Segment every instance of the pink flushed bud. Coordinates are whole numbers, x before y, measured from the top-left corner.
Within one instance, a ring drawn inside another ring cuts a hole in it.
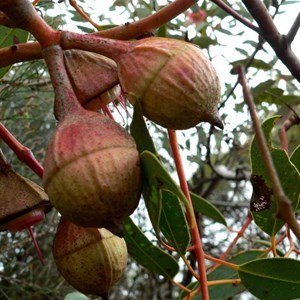
[[[143,40],[137,41],[135,46],[128,52],[121,56],[117,59],[119,79],[124,93],[128,95],[130,102],[134,104],[138,98],[141,102],[142,107],[145,116],[151,120],[164,127],[174,129],[187,129],[195,126],[200,122],[206,121],[218,127],[223,128],[223,124],[219,117],[217,107],[220,97],[220,83],[216,72],[210,61],[206,58],[201,49],[189,43],[177,40],[162,38],[148,38]]]
[[[208,122],[222,129],[223,124],[219,116],[217,107],[220,99],[220,82],[212,63],[206,58],[201,49],[190,43],[173,39],[153,37],[134,41],[122,41],[98,37],[84,36],[72,33],[65,33],[62,38],[62,45],[66,48],[79,48],[100,53],[111,58],[116,61],[119,78],[122,90],[132,104],[139,100],[144,114],[147,118],[164,127],[172,129],[187,129],[193,127],[201,122]]]
[[[139,156],[134,140],[120,125],[99,113],[83,110],[77,114],[68,115],[58,126],[48,147],[45,157],[43,183],[52,205],[65,217],[77,225],[89,227],[104,227],[110,230],[117,230],[122,221],[134,211],[139,202],[141,190],[141,173],[139,161]]]
[[[64,58],[62,50],[58,45],[43,50],[55,92],[55,114],[59,123],[48,146],[44,164],[43,185],[53,206],[68,220],[80,226],[89,227],[106,228],[115,233],[119,233],[122,221],[134,211],[139,202],[142,185],[140,159],[134,139],[124,128],[101,113],[85,110],[80,104],[75,94],[68,75],[64,65]]]

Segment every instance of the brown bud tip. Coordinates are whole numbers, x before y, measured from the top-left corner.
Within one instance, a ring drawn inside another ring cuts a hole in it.
[[[207,121],[212,125],[219,128],[219,129],[223,130],[224,128],[224,126],[223,122],[220,117],[218,112],[210,116],[208,120]]]

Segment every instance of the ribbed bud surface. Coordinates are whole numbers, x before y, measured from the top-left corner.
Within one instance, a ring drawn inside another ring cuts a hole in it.
[[[88,228],[79,227],[63,219],[62,219],[59,225],[54,239],[53,250],[53,256],[58,269],[67,282],[82,293],[97,295],[106,295],[114,284],[120,279],[123,274],[127,264],[127,249],[125,240],[114,235],[106,229]]]
[[[193,127],[199,123],[205,121],[222,128],[222,123],[218,115],[217,107],[220,97],[220,83],[215,70],[210,61],[205,57],[200,48],[188,43],[181,41],[163,38],[149,38],[138,41],[135,46],[127,53],[121,56],[118,60],[118,71],[120,80],[124,93],[129,95],[129,99],[133,104],[139,98],[143,109],[144,115],[151,120],[162,126],[173,129],[185,129]]]
[[[66,218],[77,225],[89,227],[103,227],[111,229],[121,224],[122,220],[131,214],[137,206],[140,198],[141,190],[141,175],[139,157],[134,140],[121,126],[100,113],[85,111],[81,114],[67,116],[58,126],[48,147],[45,160],[45,169],[43,179],[45,189],[53,206]]]

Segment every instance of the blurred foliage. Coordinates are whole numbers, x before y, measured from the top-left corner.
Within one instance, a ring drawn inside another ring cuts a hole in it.
[[[202,124],[190,130],[177,132],[191,191],[213,203],[223,214],[229,227],[240,229],[247,215],[251,196],[249,147],[253,134],[253,128],[239,87],[236,89],[237,77],[234,71],[234,64],[244,64],[247,68],[247,75],[260,120],[276,114],[288,116],[299,113],[299,85],[276,58],[271,48],[259,41],[258,36],[210,1],[201,0],[190,9],[156,31],[155,35],[188,40],[200,46],[216,67],[222,83],[222,95],[220,107],[220,113],[225,124],[224,132],[218,131],[206,124]],[[31,149],[39,161],[43,161],[46,147],[56,125],[56,121],[53,115],[53,90],[43,60],[15,64],[0,82],[0,120],[22,144]],[[19,232],[14,234],[7,232],[0,232],[0,299],[63,299],[68,294],[74,291],[57,272],[51,253],[52,243],[59,217],[56,211],[52,210],[46,217],[45,221],[33,228],[47,263],[43,267],[38,260],[28,232]],[[130,259],[126,274],[111,292],[111,299],[176,299],[180,291],[169,281],[146,270]],[[76,1],[91,18],[105,29],[117,25],[138,20],[153,13],[166,5],[167,1],[116,0],[102,8],[97,1]],[[40,0],[37,7],[40,14],[55,28],[89,33],[95,31],[94,27],[83,19],[67,1]],[[205,252],[214,256],[221,255],[235,236],[222,225],[197,213]],[[160,155],[161,161],[169,172],[177,179],[166,130],[147,121],[148,128]],[[265,249],[265,245],[258,241],[266,238],[265,234],[253,225],[246,230],[247,239],[240,239],[231,254],[254,247]],[[40,179],[26,166],[18,161],[15,154],[0,140],[0,147],[16,171],[40,184]],[[153,230],[149,224],[149,217],[145,213],[145,206],[142,202],[134,216],[139,226],[152,242],[157,244]],[[271,1],[267,1],[270,12],[275,15],[281,13],[290,22],[285,6],[296,8],[297,2],[286,0],[276,9]],[[290,154],[299,143],[299,126],[294,126],[287,132]],[[181,266],[181,270],[176,280],[186,285],[190,284],[192,278],[185,266]],[[192,23],[187,13],[203,10],[206,14],[205,21],[198,23]],[[252,22],[251,17],[240,1],[230,1],[237,12]],[[283,122],[278,122],[273,132],[273,146],[280,146],[278,131]],[[193,255],[188,255],[192,266],[195,262]],[[280,250],[285,251],[283,243]],[[240,299],[238,294],[234,299]]]

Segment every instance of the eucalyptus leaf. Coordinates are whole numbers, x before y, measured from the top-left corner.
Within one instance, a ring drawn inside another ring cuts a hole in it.
[[[298,171],[299,173],[300,171],[300,144],[299,144],[296,149],[295,149],[291,155],[290,159],[293,164],[294,164]]]
[[[194,193],[190,193],[192,202],[193,204],[194,211],[199,213],[205,216],[210,218],[216,222],[220,223],[226,226],[227,226],[227,224],[225,218],[221,212],[211,203],[202,197]]]
[[[218,284],[209,286],[209,293],[210,299],[215,300],[225,300],[230,299],[241,292],[245,290],[245,287],[241,284],[237,286],[230,284]],[[245,263],[259,258],[263,258],[266,254],[266,252],[261,250],[246,250],[248,251],[243,251],[237,254],[227,261],[233,264],[240,265]],[[207,279],[208,281],[228,279],[239,279],[238,273],[236,270],[229,268],[224,265],[221,265],[207,275]],[[189,285],[188,288],[193,289],[199,288],[199,284],[200,283],[196,282]],[[202,300],[202,297],[200,293],[197,293],[193,299],[194,300]],[[183,291],[180,295],[179,299],[183,298],[188,295]]]
[[[271,236],[275,235],[284,224],[284,222],[276,217],[278,213],[278,207],[277,200],[274,196],[270,179],[257,143],[256,137],[255,136],[252,142],[250,151],[252,171],[251,181],[253,186],[253,194],[250,205],[251,210],[255,223],[265,232]],[[275,123],[279,120],[280,116],[275,116],[265,120],[262,125],[262,126],[272,158],[276,170],[283,189],[286,195],[292,203],[293,209],[298,210],[298,205],[300,189],[300,180],[299,173],[296,168],[291,162],[285,150],[273,148],[271,140],[271,132]]]
[[[143,176],[143,194],[148,213],[156,234],[159,234],[159,225],[161,213],[162,203],[162,190],[167,190],[171,192],[178,197],[178,199],[186,205],[189,205],[183,193],[177,184],[173,180],[158,158],[152,153],[146,150],[142,152],[140,156],[142,164]]]
[[[242,282],[249,292],[260,299],[269,300],[285,300],[296,299],[300,297],[300,261],[289,258],[266,258],[264,259],[254,260],[239,266],[238,273]]]
[[[190,245],[191,239],[189,228],[182,205],[177,196],[171,192],[163,189],[162,194],[162,208],[160,221],[159,228],[170,245],[176,249],[181,255],[185,254],[187,247]]]
[[[130,255],[136,262],[152,272],[169,278],[173,278],[177,274],[179,270],[179,266],[176,260],[170,255],[151,243],[148,239],[143,233],[134,223],[130,218],[127,218],[124,223],[124,238],[126,242],[127,248]]]
[[[253,59],[251,65],[249,66],[260,70],[266,70],[264,71],[271,70],[273,67],[274,66],[270,63],[266,63],[265,61],[258,59]],[[246,65],[248,62],[248,58],[244,59],[243,59],[235,61],[231,63],[233,66],[240,65]]]
[[[134,137],[139,153],[141,153],[146,150],[147,150],[157,155],[157,153],[152,139],[150,135],[145,122],[143,116],[142,108],[139,101],[137,100],[136,100],[134,108],[134,112],[132,121],[130,127],[130,132],[133,137]]]

